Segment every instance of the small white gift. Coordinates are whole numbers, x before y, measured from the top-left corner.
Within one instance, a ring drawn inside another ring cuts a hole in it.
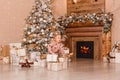
[[[120,63],[120,53],[115,53],[115,61],[116,63]]]
[[[63,64],[59,62],[48,62],[47,65],[47,69],[53,71],[58,71],[63,69]]]
[[[63,57],[59,58],[59,62],[64,62],[65,60],[65,58],[61,58]]]
[[[13,47],[20,48],[21,48],[21,43],[10,43],[9,45],[11,50]]]
[[[39,61],[40,65],[40,67],[46,67],[47,63],[46,65],[46,60],[44,59]]]
[[[35,61],[33,66],[40,66],[40,63]]]
[[[69,54],[69,48],[65,47],[64,49],[64,53],[67,54]]]
[[[26,50],[24,49],[18,49],[17,52],[18,56],[26,56]]]
[[[11,58],[11,64],[14,65],[19,65],[20,59],[20,57],[16,55],[12,55]]]
[[[10,55],[14,55],[12,54],[16,55],[15,54],[17,55],[17,51],[14,47],[13,49],[10,49]]]
[[[58,55],[56,54],[47,54],[47,59],[46,57],[47,62],[57,62]]]
[[[50,70],[51,70],[52,64],[51,62],[47,62],[47,69]]]
[[[63,65],[64,64],[60,63],[56,62],[58,63],[52,63],[52,71],[58,71],[63,69]]]
[[[3,63],[4,63],[8,64],[9,62],[9,57],[3,57]]]
[[[37,52],[31,52],[30,55],[30,59],[33,61],[35,61],[37,56]]]
[[[40,60],[38,61],[34,61],[34,65],[32,66],[42,67],[46,67],[46,60]]]
[[[63,69],[67,69],[68,67],[68,62],[66,61],[62,63],[63,65],[62,64]]]
[[[11,50],[10,48],[10,63],[13,65],[18,65],[19,63],[20,58],[17,53],[17,49],[16,48],[12,48]]]

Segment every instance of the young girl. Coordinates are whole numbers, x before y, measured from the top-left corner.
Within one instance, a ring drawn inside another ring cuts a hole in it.
[[[52,42],[48,45],[48,53],[51,54],[64,54],[64,46],[62,42],[61,35],[57,33],[54,38]]]

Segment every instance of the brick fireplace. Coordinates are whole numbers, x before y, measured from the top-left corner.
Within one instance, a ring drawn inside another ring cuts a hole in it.
[[[66,33],[68,37],[66,41],[66,45],[70,48],[70,52],[73,52],[74,54],[72,58],[74,60],[78,59],[77,58],[77,50],[76,45],[77,47],[77,42],[92,41],[94,43],[93,47],[94,45],[93,54],[93,59],[96,60],[101,60],[104,53],[106,53],[105,49],[102,48],[107,48],[109,49],[108,52],[110,49],[110,45],[108,45],[108,43],[106,47],[106,40],[109,39],[110,42],[112,40],[108,38],[107,39],[104,39],[103,34],[104,36],[103,31],[103,25],[97,25],[91,24],[87,25],[89,24],[73,23],[69,25],[66,29]]]

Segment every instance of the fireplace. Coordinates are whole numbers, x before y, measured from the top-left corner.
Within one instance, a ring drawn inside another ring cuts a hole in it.
[[[93,59],[94,57],[94,41],[77,41],[76,44],[76,58],[89,58]]]
[[[91,58],[95,60],[102,60],[102,56],[107,53],[111,50],[111,35],[110,33],[106,34],[103,33],[103,25],[99,25],[88,23],[84,24],[80,23],[73,23],[67,26],[70,26],[66,28],[66,34],[68,38],[67,37],[66,43],[66,47],[67,45],[70,49],[71,50],[69,51],[74,53],[73,58],[72,56],[73,61],[77,61],[75,60],[82,57],[79,55],[78,56],[79,50],[77,47],[79,47],[79,45],[81,42],[85,43],[83,42],[87,42],[88,45],[90,41],[91,45],[93,45],[93,48],[91,52],[91,55],[89,56],[92,56],[87,58]],[[82,56],[84,58],[86,58],[86,56]],[[89,46],[88,46],[88,47],[92,48]]]

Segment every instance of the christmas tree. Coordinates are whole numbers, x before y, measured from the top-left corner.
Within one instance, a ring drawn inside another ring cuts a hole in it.
[[[51,5],[51,1],[49,0],[35,0],[35,4],[32,9],[32,11],[31,11],[29,16],[26,19],[26,26],[24,30],[24,36],[22,44],[24,48],[25,47],[26,48],[28,52],[34,51],[35,52],[40,52],[41,54],[46,53],[47,53],[47,49],[48,51],[47,47],[56,32],[60,32],[62,36],[63,34],[64,36],[64,27],[59,25],[55,19],[54,18],[53,13],[52,15]]]

